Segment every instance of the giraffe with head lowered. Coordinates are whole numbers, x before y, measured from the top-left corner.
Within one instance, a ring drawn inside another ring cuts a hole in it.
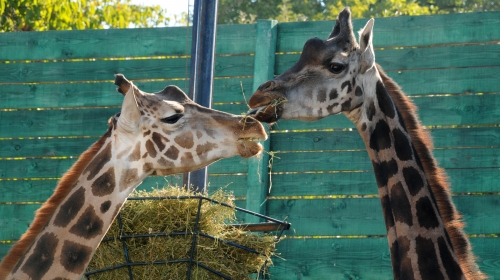
[[[0,279],[80,279],[100,242],[117,214],[131,192],[149,175],[165,175],[196,170],[220,159],[235,156],[250,157],[262,152],[262,146],[252,140],[265,140],[267,136],[261,124],[254,119],[230,114],[203,107],[193,102],[178,87],[170,86],[159,92],[152,94],[143,92],[121,75],[116,75],[115,84],[119,86],[119,91],[125,95],[120,113],[110,118],[107,132],[85,152],[61,179],[54,193],[36,213],[35,219],[27,231],[13,247],[0,265]]]
[[[416,108],[395,82],[389,78],[376,62],[372,43],[374,20],[370,19],[359,33],[359,46],[356,41],[351,22],[350,11],[346,8],[340,14],[328,39],[311,38],[306,42],[298,62],[276,78],[261,85],[248,101],[251,109],[248,113],[261,121],[273,123],[279,119],[294,119],[312,121],[342,112],[354,123],[364,142],[373,166],[385,221],[391,257],[394,279],[408,280],[445,279],[486,279],[485,275],[478,269],[468,239],[463,230],[463,222],[452,201],[444,170],[438,166],[432,154],[432,145],[428,132],[424,130],[416,114]]]

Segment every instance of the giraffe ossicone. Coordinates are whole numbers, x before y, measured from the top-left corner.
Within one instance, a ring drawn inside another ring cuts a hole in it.
[[[445,279],[485,279],[486,277],[478,268],[467,237],[464,232],[461,218],[452,201],[444,170],[438,166],[432,154],[432,144],[429,134],[422,126],[416,114],[416,108],[396,83],[387,76],[376,62],[372,43],[374,20],[370,19],[359,33],[359,46],[356,41],[351,22],[350,12],[347,8],[340,12],[335,25],[328,39],[311,38],[306,42],[300,57],[296,64],[274,79],[261,85],[249,100],[250,109],[249,114],[261,121],[272,123],[280,119],[296,119],[306,121],[313,121],[332,115],[342,113],[354,123],[365,144],[373,166],[387,231],[392,263],[394,279],[408,280]],[[278,103],[274,100],[287,100]]]
[[[29,279],[33,280],[58,279],[80,279],[97,247],[128,196],[148,175],[165,175],[196,170],[220,159],[235,156],[249,157],[259,154],[262,150],[262,146],[254,140],[265,140],[267,135],[262,125],[253,118],[234,115],[200,106],[192,101],[177,87],[169,86],[159,92],[151,94],[143,92],[119,73],[114,80],[119,87],[118,91],[125,95],[120,113],[110,118],[107,132],[85,152],[61,179],[53,194],[36,213],[34,220],[26,232],[12,248],[0,264],[0,279]]]

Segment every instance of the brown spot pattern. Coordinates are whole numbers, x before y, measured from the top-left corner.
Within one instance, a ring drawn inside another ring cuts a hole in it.
[[[103,202],[100,207],[101,213],[103,213],[103,214],[107,212],[111,206],[111,202],[112,201],[108,200],[104,202]]]
[[[115,181],[114,169],[115,168],[111,167],[109,169],[93,182],[91,186],[92,192],[95,196],[97,196],[101,197],[112,193],[114,189],[116,184]]]
[[[131,154],[129,155],[128,160],[130,162],[136,161],[140,159],[140,142],[138,142],[135,147]]]
[[[153,168],[153,167],[152,163],[145,163],[143,166],[143,172],[147,173],[151,171]]]
[[[103,168],[106,163],[110,160],[112,155],[111,152],[111,143],[108,143],[104,149],[97,155],[95,157],[89,164],[86,170],[89,174],[87,178],[87,180],[92,180]]]
[[[319,89],[317,97],[317,101],[321,103],[326,101],[326,89],[324,88],[320,88],[322,89]]]
[[[85,201],[85,188],[81,187],[71,195],[61,206],[59,211],[56,215],[54,221],[54,225],[60,227],[65,227],[75,218],[77,214],[83,206]]]
[[[173,162],[166,159],[162,157],[158,160],[158,164],[163,168],[165,169],[166,168],[173,168],[174,166]]]
[[[145,145],[146,147],[147,152],[151,157],[155,158],[157,153],[154,145],[152,141],[151,140],[147,140]]]
[[[48,272],[54,261],[56,248],[59,242],[59,240],[55,234],[51,233],[44,233],[39,239],[36,243],[35,247],[32,254],[29,257],[24,265],[21,270],[28,275],[31,279],[35,280],[40,279]]]
[[[196,149],[197,154],[198,156],[205,155],[212,150],[218,147],[218,145],[214,143],[208,142],[202,145],[198,145]]]
[[[155,131],[152,135],[152,139],[154,143],[155,143],[158,148],[159,151],[163,151],[165,148],[165,143],[169,142],[169,140],[168,139],[164,137],[160,134],[156,132]]]
[[[183,167],[195,165],[192,154],[190,152],[186,152],[181,158],[181,164]]]
[[[97,214],[93,206],[89,205],[82,215],[81,215],[76,224],[73,225],[69,231],[69,232],[86,239],[91,239],[102,234],[104,224],[100,217]]]
[[[166,156],[171,159],[174,160],[178,159],[179,151],[175,146],[171,146],[165,153],[165,157]]]
[[[63,246],[60,261],[61,265],[67,270],[76,274],[82,273],[90,259],[90,257],[93,251],[91,247],[80,244],[71,241],[65,240]]]
[[[123,170],[120,179],[120,184],[119,182],[120,191],[122,191],[129,188],[132,185],[137,182],[138,178],[138,172],[137,168],[131,168],[133,169],[129,169]]]
[[[186,149],[189,149],[193,147],[194,143],[193,137],[193,133],[191,131],[187,131],[175,137],[174,141],[180,146]]]

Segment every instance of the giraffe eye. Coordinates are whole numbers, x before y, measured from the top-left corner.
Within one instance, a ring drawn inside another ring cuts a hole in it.
[[[329,69],[332,73],[337,74],[341,73],[346,67],[344,64],[340,63],[334,63],[330,64],[330,69]]]
[[[174,124],[181,118],[182,118],[183,114],[177,114],[164,118],[161,119],[161,120],[163,123]]]

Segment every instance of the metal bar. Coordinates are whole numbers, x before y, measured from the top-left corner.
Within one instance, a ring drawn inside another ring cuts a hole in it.
[[[196,103],[209,108],[211,107],[213,81],[213,75],[215,51],[216,26],[217,10],[217,0],[195,0],[194,9],[192,39],[189,95]],[[206,191],[207,167],[191,172],[184,176],[184,186],[195,191],[204,193]]]
[[[195,262],[194,258],[198,234],[193,234],[190,255],[190,260],[191,260],[188,265],[187,276],[186,280],[190,280],[191,278],[191,274],[193,262]],[[203,201],[202,199],[199,199],[197,216],[196,217],[196,221],[194,227],[194,232],[198,232],[198,227],[201,214],[201,208]]]
[[[128,263],[130,263],[130,259],[128,253],[126,242],[123,238],[122,240],[122,244],[126,261]],[[120,231],[120,235],[124,234],[123,233],[123,225],[120,214],[117,215],[117,220],[119,227]],[[135,279],[133,277],[132,270],[131,266],[127,266],[129,277],[130,280],[131,280]]]
[[[290,223],[283,221],[270,217],[242,208],[230,205],[226,203],[222,202],[203,196],[167,196],[163,197],[140,197],[128,198],[128,200],[152,200],[175,199],[201,199],[209,201],[213,203],[216,203],[220,205],[232,208],[238,211],[257,216],[266,220],[270,221],[284,225],[284,229],[288,230],[290,227]]]

